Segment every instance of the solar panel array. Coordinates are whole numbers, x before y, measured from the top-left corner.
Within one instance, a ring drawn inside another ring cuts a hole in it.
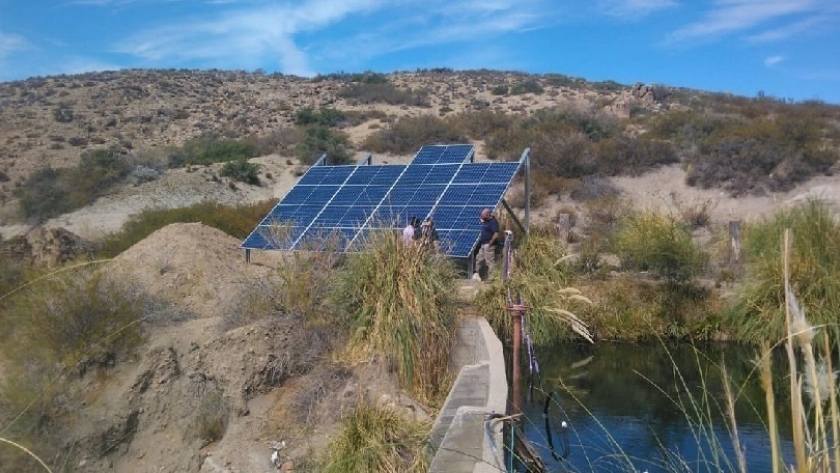
[[[473,145],[437,145],[422,147],[409,165],[353,165],[312,167],[242,243],[241,248],[252,249],[360,251],[373,234],[398,230],[405,226],[411,217],[422,219],[429,215],[433,218],[441,241],[441,251],[453,257],[468,257],[474,249],[480,232],[478,217],[482,208],[496,208],[519,168],[520,162],[472,163]]]

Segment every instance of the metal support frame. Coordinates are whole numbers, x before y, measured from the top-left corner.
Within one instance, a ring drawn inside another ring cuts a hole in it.
[[[515,214],[512,209],[506,201],[505,199],[502,199],[502,204],[505,209],[508,213],[511,218],[514,222],[520,229],[522,232],[527,234],[527,229],[518,218]]]
[[[526,147],[519,161],[524,165],[525,171],[525,199],[524,206],[525,204],[524,224],[523,229],[526,234],[529,232],[530,218],[531,185],[531,172],[530,159],[531,149]]]
[[[327,164],[327,153],[323,153],[316,161],[312,166],[326,166]]]
[[[372,163],[372,153],[368,153],[366,156],[366,157],[359,161],[358,165],[371,165]]]

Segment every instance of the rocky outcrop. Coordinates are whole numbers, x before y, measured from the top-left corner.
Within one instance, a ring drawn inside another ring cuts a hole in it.
[[[78,257],[92,254],[92,246],[75,234],[63,228],[52,228],[36,227],[15,242],[11,243],[9,251],[12,255],[22,260],[28,260],[34,264],[43,264],[51,267],[61,265]]]

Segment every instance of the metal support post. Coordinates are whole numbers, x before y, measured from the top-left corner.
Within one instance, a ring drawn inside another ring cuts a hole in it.
[[[521,384],[520,361],[521,342],[522,336],[521,332],[522,328],[522,314],[524,311],[516,306],[512,306],[510,309],[512,317],[513,329],[512,378],[513,389],[511,407],[513,415],[521,413]]]
[[[527,148],[523,153],[521,160],[523,162],[525,169],[525,189],[524,226],[526,234],[529,232],[530,218],[531,187],[531,177],[530,154],[530,148]]]

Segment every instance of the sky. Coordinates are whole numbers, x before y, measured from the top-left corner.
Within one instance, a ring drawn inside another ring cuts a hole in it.
[[[752,97],[762,95],[798,101],[819,100],[840,105],[840,0],[284,0],[0,0],[0,81],[126,68],[228,69],[308,76],[337,72],[390,72],[432,68],[512,70],[533,73],[557,73],[593,81],[611,80],[628,85],[638,82],[732,93]]]

